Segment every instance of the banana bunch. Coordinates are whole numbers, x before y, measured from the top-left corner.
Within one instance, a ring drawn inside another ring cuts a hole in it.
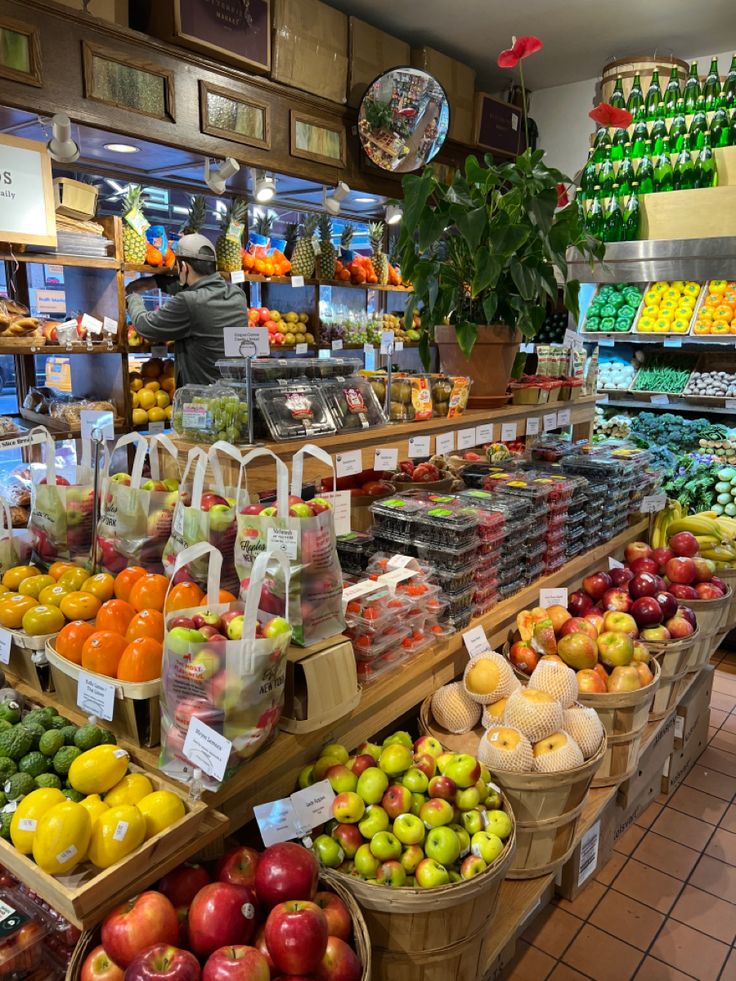
[[[711,511],[682,516],[682,511],[680,507],[680,515],[668,521],[663,518],[664,546],[668,543],[671,537],[679,532],[687,531],[694,535],[698,542],[701,556],[721,564],[736,565],[736,519],[724,515],[720,517]],[[667,508],[657,518],[666,513]]]
[[[652,530],[650,543],[652,548],[658,548],[665,547],[672,533],[669,530],[671,524],[682,519],[683,515],[683,511],[682,506],[678,500],[668,499],[665,508],[656,514]]]

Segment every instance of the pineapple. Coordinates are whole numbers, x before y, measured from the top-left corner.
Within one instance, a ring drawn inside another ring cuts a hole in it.
[[[269,239],[271,234],[274,220],[274,216],[266,212],[257,215],[255,229],[256,233],[263,236],[264,238]]]
[[[329,217],[325,214],[320,217],[319,223],[320,253],[318,257],[318,262],[319,278],[323,280],[333,280],[335,276],[336,250],[331,238],[332,234],[332,223]]]
[[[128,221],[123,220],[123,240],[124,262],[139,265],[145,264],[147,251],[147,238],[135,230]],[[144,201],[142,194],[142,187],[137,184],[129,184],[122,201],[123,219],[132,211],[136,209],[142,212]]]
[[[353,237],[354,237],[355,229],[353,225],[347,222],[344,227],[341,236],[340,243],[341,249],[348,251],[350,250]]]
[[[303,235],[298,238],[291,258],[292,268],[292,276],[302,276],[306,279],[312,279],[315,274],[315,255],[312,242],[317,226],[318,219],[316,215],[309,214],[304,217],[303,228]]]
[[[227,231],[231,221],[244,222],[246,215],[246,201],[241,198],[235,198],[221,220],[221,232],[216,241],[215,246],[218,272],[233,272],[242,269],[241,244],[227,238]]]
[[[206,213],[206,200],[204,195],[192,195],[189,209],[186,220],[181,230],[181,235],[188,234],[200,233],[205,221]]]
[[[298,223],[287,223],[285,233],[285,256],[290,259],[292,256],[297,239],[298,229],[299,228]]]
[[[387,285],[389,276],[388,269],[388,259],[382,248],[384,226],[383,222],[369,223],[368,227],[372,253],[371,258],[375,274],[380,285]]]

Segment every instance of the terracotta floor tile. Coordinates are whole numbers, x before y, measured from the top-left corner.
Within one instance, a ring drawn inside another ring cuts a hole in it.
[[[616,890],[653,908],[663,913],[667,913],[675,902],[682,886],[681,881],[669,875],[658,870],[642,864],[634,859],[629,859],[626,865],[616,878],[615,883]]]
[[[522,941],[518,941],[514,958],[506,969],[503,975],[504,981],[544,981],[555,966],[556,960],[542,951]]]
[[[558,960],[570,942],[583,926],[583,920],[554,905],[549,905],[542,911],[522,933],[522,939]]]
[[[736,794],[736,777],[732,777],[711,769],[696,764],[685,777],[684,781],[686,785],[710,794],[730,803]]]
[[[590,914],[606,891],[606,885],[594,880],[589,880],[580,894],[572,902],[559,897],[555,899],[556,904],[562,909],[584,920],[588,918]]]
[[[718,729],[714,727],[709,725],[708,730],[708,744],[710,744],[715,736],[719,731]]]
[[[613,889],[609,889],[588,920],[591,924],[617,937],[626,938],[626,942],[644,951],[648,949],[665,919],[664,915]]]
[[[736,777],[736,757],[730,752],[709,746],[701,754],[697,761],[698,765],[706,769],[712,769],[732,777]]]
[[[736,951],[732,950],[721,975],[720,981],[736,981]]]
[[[712,708],[716,708],[729,713],[736,707],[736,696],[719,691],[714,690],[711,696],[711,700],[710,704]]]
[[[736,834],[735,834],[719,826],[714,833],[705,850],[706,854],[718,859],[731,865],[736,867]],[[736,909],[734,913],[736,918]]]
[[[691,977],[660,961],[648,955],[643,962],[638,972],[635,977],[635,981],[691,981]]]
[[[696,978],[700,981],[716,981],[729,953],[729,946],[701,933],[682,923],[668,919],[650,950],[651,955]]]
[[[731,665],[726,663],[723,669],[715,672],[713,686],[713,692],[716,692],[736,697],[736,680],[730,670]]]
[[[586,924],[564,954],[563,961],[596,981],[621,981],[625,978],[633,978],[643,953],[632,946],[590,925]]]
[[[736,937],[736,910],[731,903],[687,884],[670,914],[671,917],[714,938],[731,945]]]
[[[682,880],[686,880],[700,857],[700,852],[688,847],[681,843],[673,841],[650,830],[639,844],[632,856],[639,861],[656,869],[665,870],[671,875]]]
[[[670,799],[668,806],[716,826],[726,812],[727,805],[723,800],[703,792],[694,789],[688,786],[684,787],[680,786],[675,792]]]
[[[614,851],[626,855],[630,855],[637,846],[646,833],[645,829],[640,827],[633,823],[614,844]]]
[[[736,904],[736,869],[710,856],[703,854],[690,877],[689,884],[699,888],[729,902]]]
[[[736,832],[736,804],[732,804],[728,808],[723,817],[720,823],[720,827],[735,834]]]
[[[736,733],[736,716],[729,714],[722,724],[720,728],[730,732]]]
[[[736,734],[722,729],[718,729],[712,739],[711,746],[720,750],[736,755]]]
[[[563,963],[559,963],[548,977],[547,981],[587,981],[587,977],[567,965]]]
[[[609,887],[626,863],[626,856],[620,853],[614,852],[609,860],[603,868],[596,874],[595,879],[599,883]]]
[[[711,705],[710,710],[710,723],[716,727],[720,727],[727,717],[729,713],[723,710],[721,710]]]
[[[661,812],[663,805],[654,801],[635,819],[635,824],[642,828],[649,828]]]
[[[702,851],[705,847],[712,833],[712,826],[694,817],[682,813],[671,807],[665,807],[652,825],[651,830],[657,834],[677,842],[683,842],[689,847]]]

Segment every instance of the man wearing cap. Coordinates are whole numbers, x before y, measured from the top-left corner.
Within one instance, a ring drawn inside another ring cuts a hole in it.
[[[187,384],[209,384],[220,379],[215,362],[225,356],[223,331],[226,327],[246,326],[248,322],[247,304],[244,292],[221,277],[216,270],[216,257],[214,247],[206,237],[200,234],[183,235],[176,246],[178,283],[160,276],[140,278],[126,286],[126,308],[137,334],[154,344],[174,340],[177,388]],[[173,294],[170,300],[156,311],[147,312],[139,293],[156,287]]]

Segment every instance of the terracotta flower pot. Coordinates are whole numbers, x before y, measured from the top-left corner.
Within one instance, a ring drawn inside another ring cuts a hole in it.
[[[439,351],[442,370],[451,375],[469,375],[473,380],[469,407],[487,407],[507,401],[506,391],[516,355],[522,339],[521,332],[503,325],[479,325],[477,339],[469,360],[462,352],[457,342],[454,326],[439,325],[435,327],[435,338]]]

